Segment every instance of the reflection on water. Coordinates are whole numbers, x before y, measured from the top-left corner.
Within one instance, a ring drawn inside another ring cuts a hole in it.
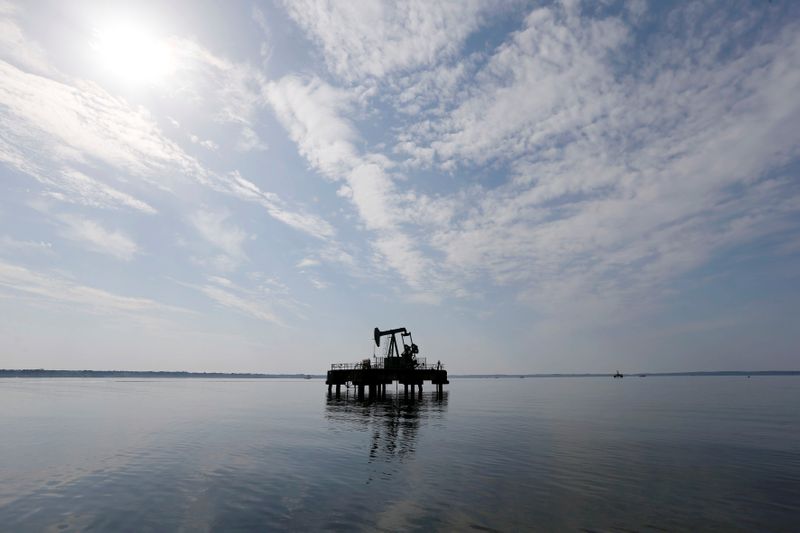
[[[447,409],[449,392],[445,391],[441,396],[434,393],[424,393],[406,400],[390,394],[385,398],[373,400],[357,400],[355,396],[345,395],[338,398],[328,395],[325,407],[325,416],[330,426],[338,430],[351,431],[366,431],[370,433],[369,462],[381,461],[385,462],[402,461],[408,456],[414,454],[420,424],[432,421],[441,421]]]
[[[326,399],[323,381],[103,380],[0,380],[0,531],[132,531],[339,530],[662,531],[796,531],[800,505],[800,378],[675,378],[623,380],[585,378],[581,379],[454,380],[440,400],[431,391],[409,399],[389,394],[386,400]]]

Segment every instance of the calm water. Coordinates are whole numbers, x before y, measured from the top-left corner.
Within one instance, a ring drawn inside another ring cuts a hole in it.
[[[350,530],[719,530],[798,531],[800,520],[800,379],[791,377],[647,377],[605,378],[453,379],[441,401],[426,390],[422,398],[408,403],[397,398],[375,403],[328,399],[324,385],[318,380],[286,381],[19,379],[0,379],[0,529],[10,531],[190,531],[251,529]]]

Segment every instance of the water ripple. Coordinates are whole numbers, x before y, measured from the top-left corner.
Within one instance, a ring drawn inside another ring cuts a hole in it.
[[[740,380],[721,378],[667,378],[624,382],[594,379],[524,380],[454,380],[441,400],[431,393],[407,400],[392,394],[380,401],[327,398],[319,382],[166,380],[157,382],[119,382],[99,380],[32,380],[0,381],[0,410],[4,431],[0,446],[0,531],[116,531],[357,530],[598,531],[751,530],[792,531],[800,514],[800,414],[793,406],[800,390],[800,380],[787,378]]]

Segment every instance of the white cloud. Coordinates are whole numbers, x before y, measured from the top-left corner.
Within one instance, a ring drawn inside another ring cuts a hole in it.
[[[271,304],[277,302],[286,304],[285,300],[281,302],[279,295],[288,290],[272,279],[264,279],[260,274],[256,273],[252,276],[257,283],[255,287],[251,289],[244,288],[227,278],[216,276],[208,276],[209,284],[197,285],[182,283],[181,284],[199,291],[220,305],[261,321],[268,322],[283,326],[284,322],[278,317],[272,309]]]
[[[0,172],[4,179],[0,213],[9,237],[0,237],[0,256],[9,261],[57,261],[64,270],[100,261],[125,286],[140,286],[142,273],[168,272],[198,307],[218,309],[201,327],[230,327],[230,316],[252,317],[234,328],[244,337],[261,338],[265,330],[289,340],[269,324],[319,319],[323,308],[313,302],[350,291],[362,298],[399,302],[428,315],[423,305],[440,305],[453,322],[461,315],[473,316],[476,331],[526,365],[525,344],[561,355],[575,344],[590,345],[614,328],[665,327],[676,318],[672,303],[717,311],[728,299],[765,313],[775,310],[746,303],[752,292],[734,287],[716,302],[700,301],[727,282],[765,283],[764,300],[794,280],[800,218],[797,129],[800,113],[800,26],[795,5],[659,4],[657,17],[644,1],[587,3],[581,0],[537,4],[518,2],[284,2],[300,30],[276,27],[269,9],[245,5],[244,31],[223,43],[167,36],[175,67],[160,83],[131,87],[78,57],[81,23],[59,28],[0,2]],[[147,315],[165,307],[156,302],[96,291],[66,277],[0,263],[0,291],[5,302],[62,303],[64,313],[84,309]],[[299,163],[274,130],[271,109],[304,160]],[[46,36],[47,51],[29,39],[35,30]],[[616,353],[601,342],[586,352]],[[343,284],[332,294],[320,292],[334,282]],[[293,300],[294,284],[308,303]],[[325,182],[309,182],[309,171]],[[303,35],[319,48],[308,50]],[[97,75],[97,83],[77,78]]]
[[[335,243],[331,243],[319,250],[319,259],[332,263],[343,265],[347,267],[353,267],[357,264],[353,254],[343,249]]]
[[[379,262],[391,265],[411,286],[419,286],[425,279],[433,277],[432,264],[415,247],[413,241],[403,230],[403,207],[400,195],[396,194],[394,182],[388,171],[393,166],[389,159],[379,154],[362,154],[356,146],[359,136],[354,126],[344,115],[352,104],[352,93],[334,88],[319,79],[304,80],[290,75],[270,84],[266,93],[278,117],[303,156],[323,175],[329,179],[346,181],[347,186],[339,190],[350,199],[356,208],[366,228],[377,233],[373,248],[381,255]]]
[[[467,294],[466,286],[487,276],[492,283],[518,285],[520,299],[574,310],[575,295],[586,295],[581,304],[593,309],[639,301],[647,291],[655,298],[676,277],[705,263],[722,250],[786,228],[797,201],[790,181],[768,179],[770,172],[798,155],[792,124],[800,119],[799,89],[800,40],[797,24],[787,24],[778,35],[753,34],[756,17],[733,23],[723,14],[709,12],[703,24],[677,24],[692,35],[641,36],[629,23],[643,18],[642,8],[616,16],[589,16],[576,5],[534,9],[514,32],[483,61],[468,56],[452,63],[383,53],[387,46],[404,47],[390,37],[400,11],[417,9],[405,4],[384,10],[371,3],[362,17],[371,28],[333,24],[350,8],[307,2],[286,7],[321,46],[331,69],[348,81],[421,67],[407,82],[394,78],[383,101],[419,118],[400,133],[394,153],[410,155],[405,163],[460,174],[478,169],[497,183],[491,187],[454,182],[452,193],[433,197],[414,190],[414,184],[403,183],[404,193],[398,193],[394,163],[380,154],[363,152],[361,136],[351,119],[357,102],[356,93],[335,88],[317,78],[286,77],[269,84],[266,95],[299,151],[324,177],[343,182],[337,194],[353,202],[366,229],[373,231],[376,263],[391,266],[415,291],[415,300],[436,302],[442,293]],[[751,47],[731,47],[732,38],[756,39]],[[681,17],[688,8],[678,6],[670,16]],[[628,57],[627,71],[619,65],[620,57]],[[763,201],[775,208],[763,213]]]
[[[296,266],[299,268],[305,268],[310,267],[317,266],[320,264],[318,260],[310,258],[305,258],[298,262]]]
[[[528,15],[523,29],[515,33],[495,51],[484,67],[475,75],[476,83],[466,99],[439,121],[431,123],[430,146],[444,165],[464,158],[479,163],[498,157],[507,159],[534,155],[554,143],[563,142],[555,137],[585,134],[583,128],[608,112],[616,99],[613,93],[614,74],[608,67],[609,56],[626,42],[629,30],[621,21],[611,18],[596,20],[569,19],[557,9],[540,8]]]
[[[75,241],[90,250],[108,255],[124,261],[129,261],[140,251],[138,245],[128,236],[119,230],[108,230],[95,221],[72,215],[58,215],[58,219],[64,224],[60,232],[62,236]]]
[[[154,312],[186,312],[183,309],[163,304],[150,299],[144,298],[125,296],[81,284],[58,274],[34,271],[24,267],[0,261],[0,287],[7,291],[28,294],[52,302],[77,305],[86,310],[101,313],[112,311],[140,314],[150,314]]]
[[[0,123],[7,132],[13,132],[16,139],[33,146],[48,146],[55,150],[55,158],[81,161],[87,156],[140,176],[149,176],[154,172],[180,167],[194,174],[200,173],[199,165],[183,153],[178,146],[164,137],[148,112],[141,108],[132,108],[125,102],[108,94],[98,86],[87,82],[79,82],[73,86],[44,77],[26,73],[0,60],[0,76],[5,80],[0,89],[0,102],[5,108],[0,117]]]
[[[309,278],[309,282],[317,289],[321,290],[327,288],[330,284],[326,282],[314,277],[310,277],[312,278]]]
[[[268,145],[262,141],[256,132],[251,127],[243,127],[240,133],[240,136],[235,147],[239,152],[263,151],[268,149]]]
[[[132,175],[139,179],[133,183],[140,190],[144,185],[153,193],[165,193],[192,183],[262,205],[270,216],[292,227],[318,238],[329,238],[334,232],[330,224],[316,216],[293,209],[275,195],[261,190],[253,183],[242,179],[237,172],[221,174],[205,168],[164,134],[148,111],[111,95],[98,85],[87,81],[73,80],[62,74],[43,76],[29,73],[0,60],[0,76],[4,81],[0,89],[0,160],[34,177],[48,187],[50,195],[64,201],[99,207],[124,206],[151,213],[155,210],[147,203],[73,168],[90,165],[107,175],[109,165],[124,177]],[[174,85],[171,89],[176,97],[191,98],[207,105],[217,120],[241,125],[241,135],[235,147],[242,150],[262,150],[267,148],[251,128],[255,113],[263,104],[262,88],[266,81],[259,71],[244,63],[236,63],[217,56],[190,39],[170,38],[170,44],[176,60]],[[216,143],[196,137],[195,141],[208,149],[216,150]],[[35,46],[28,41],[19,41],[19,49]],[[179,124],[175,118],[169,117],[174,126]]]
[[[200,290],[210,298],[214,300],[221,305],[235,310],[257,319],[272,323],[281,324],[280,320],[265,306],[261,302],[250,300],[219,287],[210,285],[200,287]]]
[[[461,95],[441,119],[425,117],[401,136],[400,151],[407,150],[418,164],[432,163],[461,171],[492,165],[510,165],[512,177],[498,186],[465,189],[447,203],[449,213],[436,223],[428,244],[445,254],[444,268],[462,281],[486,274],[496,283],[526,287],[521,297],[546,309],[607,309],[615,304],[623,312],[627,304],[643,304],[643,295],[654,301],[672,279],[708,262],[716,253],[789,228],[798,206],[797,190],[790,181],[769,176],[800,153],[792,125],[800,121],[800,102],[792,96],[800,90],[800,76],[792,65],[800,65],[800,41],[797,24],[790,24],[774,36],[760,35],[752,46],[732,48],[728,20],[716,15],[694,35],[654,39],[643,53],[641,70],[622,75],[614,61],[636,44],[622,19],[581,19],[556,8],[535,10],[526,20],[525,27],[500,46],[475,77],[476,85]],[[742,22],[736,28],[740,38],[753,28]]]
[[[248,63],[232,61],[216,55],[196,42],[188,39],[172,38],[170,42],[177,59],[177,69],[175,86],[170,88],[173,97],[183,99],[189,98],[202,104],[208,109],[213,111],[212,115],[216,122],[236,124],[240,128],[238,137],[233,146],[238,152],[263,151],[269,148],[254,130],[257,113],[264,105],[263,91],[267,80],[261,71]],[[266,61],[270,53],[267,43],[262,43],[262,60]],[[254,15],[261,12],[254,6]]]
[[[248,237],[247,233],[229,221],[230,214],[226,212],[198,211],[191,216],[191,222],[203,238],[208,242],[225,253],[227,261],[224,262],[227,267],[234,267],[247,258],[244,248],[244,244]]]
[[[440,294],[431,292],[413,292],[405,295],[405,299],[410,302],[415,303],[429,305],[439,305],[442,301],[442,297]]]
[[[20,252],[29,252],[51,254],[52,252],[52,243],[50,242],[40,241],[18,240],[6,235],[0,237],[0,251],[19,253]]]
[[[317,216],[301,210],[288,209],[284,202],[272,193],[260,190],[258,186],[252,182],[243,178],[238,172],[233,172],[225,177],[224,187],[227,192],[243,200],[252,201],[262,205],[272,217],[289,226],[322,240],[327,240],[335,234],[335,230],[328,222]]]
[[[267,80],[259,70],[246,63],[238,63],[217,55],[193,40],[174,37],[169,41],[176,57],[176,86],[171,88],[175,96],[188,97],[198,100],[214,111],[214,117],[219,121],[245,125],[251,125],[255,113],[264,102],[260,92]]]
[[[14,18],[20,14],[17,6],[9,3],[3,3],[0,7],[0,57],[25,68],[41,73],[46,73],[52,70],[49,64],[46,53],[40,45],[30,40]]]
[[[478,28],[484,15],[498,7],[495,2],[466,0],[433,2],[417,1],[391,2],[387,1],[329,2],[321,0],[286,1],[284,5],[290,15],[322,49],[327,65],[332,72],[350,82],[368,77],[381,78],[389,74],[432,65],[458,52],[469,34]]]
[[[294,76],[287,76],[267,86],[266,95],[282,125],[287,129],[290,137],[298,146],[300,154],[326,176],[332,179],[339,179],[357,163],[359,158],[354,144],[359,137],[357,132],[351,123],[342,117],[353,107],[353,94],[347,91],[335,88],[317,78],[307,80]]]
[[[264,37],[269,38],[271,34],[267,18],[263,12],[255,5],[253,5],[251,14],[253,19],[262,31]],[[273,50],[268,41],[269,40],[264,40],[260,43],[259,50],[263,62],[266,63],[271,58]]]
[[[64,201],[77,203],[93,207],[114,207],[121,206],[140,211],[147,214],[155,214],[156,210],[146,203],[130,195],[101,182],[73,169],[64,169],[58,180],[47,180],[40,176],[40,181],[53,187],[61,189],[61,192],[52,192],[48,195]]]
[[[207,149],[211,151],[217,151],[219,148],[218,144],[213,141],[208,139],[204,140],[200,139],[197,135],[192,134],[188,137],[192,143],[200,145],[202,147]]]
[[[219,276],[208,276],[208,280],[218,285],[229,288],[234,286],[234,283],[230,279]]]
[[[9,130],[5,132],[11,142],[0,137],[0,161],[33,178],[45,187],[44,194],[59,201],[92,207],[110,209],[116,209],[122,207],[139,211],[148,214],[155,214],[156,210],[147,203],[108,184],[93,178],[66,165],[58,169],[53,168],[47,169],[38,161],[34,161],[23,153],[18,145],[13,141],[25,142],[14,136],[13,131]]]
[[[459,92],[470,85],[470,77],[475,69],[474,59],[470,56],[453,63],[446,63],[431,69],[417,71],[402,77],[397,77],[392,80],[390,97],[384,99],[403,113],[414,116],[423,112],[430,115],[441,116],[451,102],[457,98]]]
[[[118,172],[135,176],[152,191],[163,193],[192,183],[262,205],[270,216],[290,226],[320,238],[330,237],[334,231],[328,223],[316,216],[293,210],[272,193],[262,191],[254,184],[241,178],[237,172],[221,174],[208,170],[163,134],[149,112],[142,108],[133,108],[123,100],[112,96],[96,84],[76,80],[74,85],[27,73],[0,60],[0,76],[4,81],[0,88],[0,160],[48,184],[62,189],[60,199],[79,203],[115,205],[124,205],[148,212],[154,210],[148,204],[71,168],[76,165],[109,165]],[[251,113],[248,102],[232,103],[228,115]],[[49,172],[64,173],[61,181],[43,177]]]

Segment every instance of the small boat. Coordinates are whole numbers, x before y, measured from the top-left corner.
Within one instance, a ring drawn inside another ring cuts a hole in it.
[[[624,376],[623,374],[618,371],[612,376],[615,378],[623,378]]]

